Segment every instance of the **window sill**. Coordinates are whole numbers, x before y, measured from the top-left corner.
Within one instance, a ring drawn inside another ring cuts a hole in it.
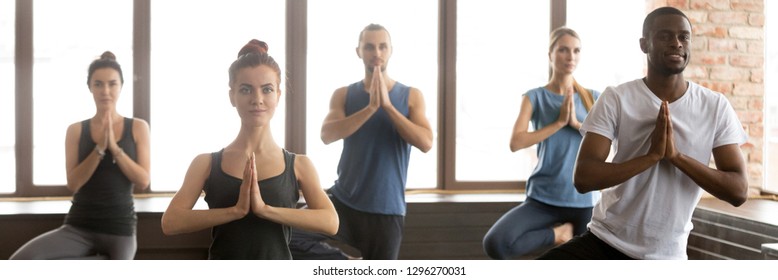
[[[757,222],[773,226],[778,226],[778,215],[774,214],[778,212],[778,202],[772,199],[756,198],[751,198],[745,203],[739,207],[735,207],[723,201],[713,198],[705,198],[700,200],[700,201],[696,208],[722,214],[738,218]]]
[[[525,194],[518,192],[494,191],[407,191],[406,196],[406,202],[410,204],[437,203],[495,203],[499,202],[518,203],[525,199]],[[0,198],[0,215],[57,214],[64,214],[69,211],[71,204],[70,197],[39,197],[34,199],[30,198]],[[162,213],[166,210],[173,195],[169,194],[136,194],[135,199],[135,213]],[[200,198],[195,205],[195,209],[207,209],[207,204]]]

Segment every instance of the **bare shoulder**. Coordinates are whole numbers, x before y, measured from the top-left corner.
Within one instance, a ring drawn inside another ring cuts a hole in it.
[[[423,100],[424,98],[423,94],[421,90],[415,87],[410,87],[409,92],[409,97],[412,99],[419,99]]]
[[[185,180],[185,186],[188,185],[187,182],[195,182],[194,185],[202,187],[202,184],[209,175],[211,170],[211,159],[212,157],[210,153],[204,153],[196,156],[192,161],[186,173]]]
[[[423,94],[421,90],[415,87],[410,87],[409,90],[409,95],[413,98],[423,98]]]
[[[69,125],[66,131],[65,141],[67,146],[77,147],[76,144],[80,139],[82,131],[82,123],[80,122],[76,122]]]
[[[210,171],[210,167],[212,158],[212,155],[209,153],[203,153],[198,155],[192,160],[192,161],[190,165],[190,169],[205,170]]]
[[[344,98],[348,91],[348,87],[347,86],[343,86],[343,87],[338,88],[334,91],[332,96],[333,100],[337,98],[340,99]]]
[[[82,122],[78,121],[80,122],[76,122],[69,125],[66,132],[67,134],[67,136],[75,135],[79,135],[82,129]]]
[[[296,175],[300,175],[305,172],[309,171],[313,166],[313,164],[311,160],[308,156],[301,154],[296,154],[295,157],[294,166]]]
[[[144,120],[139,118],[133,118],[132,131],[134,140],[136,141],[143,140],[146,142],[148,142],[150,132],[150,128],[148,123]]]
[[[343,86],[334,90],[332,97],[344,96],[348,91],[348,87],[347,86]]]
[[[170,207],[174,207],[174,205],[191,209],[202,192],[206,181],[210,175],[211,165],[211,154],[198,154],[192,161],[183,180],[183,183],[181,187],[176,193],[171,202]]]
[[[308,156],[299,154],[296,157],[294,165],[295,173],[296,177],[301,181],[309,182],[313,182],[318,184],[319,179],[318,174],[312,161]]]
[[[333,94],[330,101],[330,106],[332,109],[344,106],[348,89],[347,87],[342,87],[337,89],[336,89]]]
[[[415,105],[422,105],[422,107],[425,103],[424,97],[420,89],[414,87],[410,87],[409,92],[409,104],[412,108]]]
[[[144,120],[139,118],[133,118],[133,130],[140,129],[148,131],[150,127],[147,121]]]

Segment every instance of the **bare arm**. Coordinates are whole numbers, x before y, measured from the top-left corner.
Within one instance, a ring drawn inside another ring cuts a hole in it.
[[[345,104],[347,88],[343,87],[334,92],[330,102],[330,111],[323,122],[321,130],[321,138],[324,143],[328,144],[347,137],[351,135],[359,129],[378,109],[378,103],[373,100],[377,98],[371,97],[370,105],[355,113],[347,117],[345,113]]]
[[[584,193],[596,190],[600,190],[614,186],[621,183],[646,170],[657,163],[660,159],[650,153],[646,155],[637,157],[628,161],[621,163],[610,163],[606,162],[608,156],[610,151],[611,140],[599,134],[588,132],[583,138],[579,151],[574,170],[574,184],[576,188],[580,193]]]
[[[517,119],[514,125],[510,143],[510,148],[512,152],[532,146],[546,139],[567,125],[567,121],[563,122],[557,121],[552,124],[535,131],[529,132],[528,130],[529,124],[533,111],[532,105],[529,97],[525,95],[522,99],[521,108]]]
[[[713,149],[712,151],[716,165],[716,170],[694,159],[688,157],[675,148],[673,134],[673,129],[670,112],[667,110],[666,117],[667,123],[666,127],[667,145],[665,156],[667,160],[689,177],[702,188],[714,196],[735,206],[741,206],[747,199],[748,185],[748,181],[746,177],[746,165],[740,148],[735,144],[724,145]]]
[[[199,198],[208,175],[210,171],[211,158],[210,154],[201,154],[193,160],[188,170],[181,188],[174,196],[162,217],[161,225],[163,232],[167,235],[172,235],[193,232],[230,222],[241,218],[248,214],[250,208],[249,201],[249,191],[248,184],[242,184],[238,202],[234,207],[202,210],[194,210],[193,207]],[[244,178],[246,173],[244,169]]]
[[[67,184],[68,189],[75,193],[89,180],[99,164],[101,157],[96,151],[92,150],[82,162],[78,163],[78,145],[82,128],[81,123],[80,122],[69,125],[66,134],[66,162]]]
[[[116,163],[128,179],[133,182],[136,188],[141,190],[145,189],[149,186],[150,174],[150,158],[149,153],[150,149],[149,132],[149,128],[148,123],[140,119],[133,119],[133,136],[136,144],[137,158],[137,162],[133,160],[122,151],[120,151],[118,145],[109,145],[109,148],[114,156]]]
[[[382,105],[403,139],[423,152],[427,152],[431,149],[433,142],[433,134],[428,120],[426,116],[426,111],[424,99],[420,91],[415,88],[411,88],[409,95],[409,115],[407,118],[403,115],[389,102],[382,102]]]
[[[285,225],[310,231],[318,232],[330,235],[334,235],[338,232],[339,221],[337,213],[328,197],[321,187],[319,182],[319,178],[313,164],[308,157],[301,155],[297,155],[294,166],[294,170],[307,205],[307,209],[301,209],[278,207],[273,207],[263,203],[258,209],[252,209],[257,216]]]
[[[711,168],[701,163],[682,154],[681,154],[669,161],[678,168],[702,188],[709,193],[718,198],[729,203],[734,206],[740,206],[747,200],[748,184],[746,173],[745,163],[739,147],[735,144],[716,147],[713,151],[714,158],[716,165],[716,169]]]

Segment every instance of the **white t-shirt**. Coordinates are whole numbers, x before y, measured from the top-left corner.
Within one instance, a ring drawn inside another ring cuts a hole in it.
[[[628,256],[639,259],[686,259],[687,239],[692,228],[691,217],[703,190],[680,170],[667,161],[663,160],[643,172],[616,186],[603,190],[600,202],[594,207],[592,220],[588,226],[593,234]],[[651,145],[651,134],[654,129],[661,102],[648,88],[640,78],[605,90],[582,125],[581,133],[592,132],[611,139],[615,148],[614,163],[624,162],[647,153]],[[689,81],[687,90],[681,98],[669,104],[669,109],[674,131],[674,142],[678,151],[706,165],[710,162],[713,148],[729,144],[744,144],[747,138],[734,110],[723,95]]]

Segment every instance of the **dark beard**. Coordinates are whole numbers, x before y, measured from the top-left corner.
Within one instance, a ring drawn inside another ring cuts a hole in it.
[[[685,70],[686,65],[682,66],[684,67],[677,68],[661,67],[658,69],[660,73],[666,76],[668,76],[680,74]]]
[[[684,71],[688,64],[688,63],[678,68],[672,68],[665,65],[658,65],[654,64],[649,61],[649,67],[653,66],[654,72],[655,72],[664,76],[670,76],[680,74]]]

